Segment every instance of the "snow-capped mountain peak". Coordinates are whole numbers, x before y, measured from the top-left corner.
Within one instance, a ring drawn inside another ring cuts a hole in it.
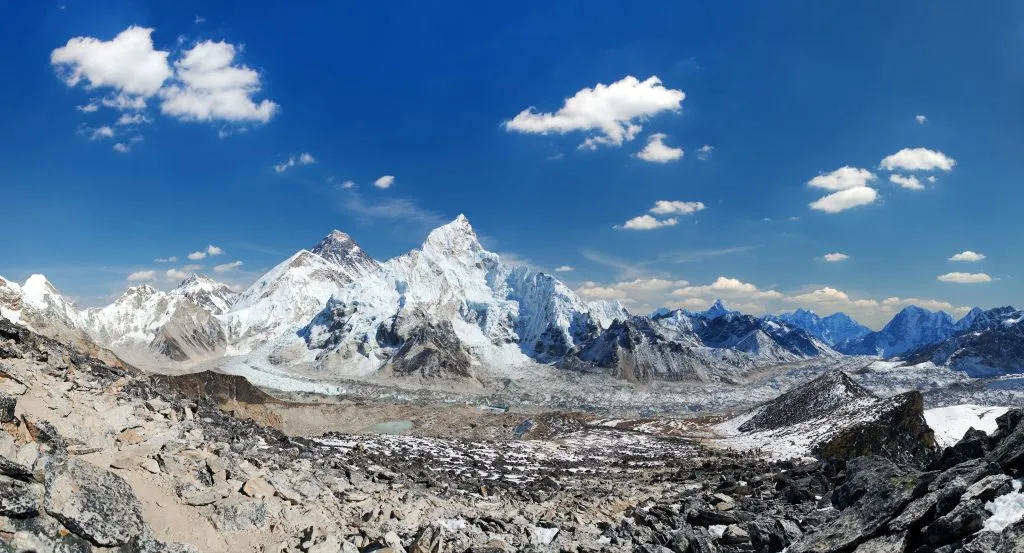
[[[338,230],[334,230],[311,249],[312,253],[342,268],[354,278],[363,273],[376,270],[379,264],[365,253],[359,245],[347,234]]]
[[[838,312],[822,318],[812,311],[801,308],[791,313],[785,313],[767,318],[804,330],[831,346],[835,346],[843,342],[861,337],[871,332],[869,328],[861,325],[844,313]]]
[[[238,294],[226,285],[214,280],[203,274],[194,273],[185,279],[174,289],[169,293],[173,296],[179,296],[187,298],[196,304],[207,309],[216,315],[226,312],[237,299]]]
[[[459,256],[472,255],[477,255],[485,251],[469,221],[464,215],[460,214],[456,219],[431,231],[422,245],[422,251],[446,256],[455,255]]]

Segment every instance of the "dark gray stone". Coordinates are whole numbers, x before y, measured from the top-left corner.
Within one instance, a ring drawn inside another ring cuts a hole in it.
[[[4,392],[0,392],[0,423],[7,423],[15,420],[15,416],[16,398],[13,396]]]
[[[106,546],[126,545],[143,532],[143,525],[141,505],[127,482],[117,475],[75,458],[48,463],[44,504],[46,511],[72,531],[97,545]]]

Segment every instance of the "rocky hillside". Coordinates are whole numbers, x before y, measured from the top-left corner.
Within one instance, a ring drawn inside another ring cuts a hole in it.
[[[732,552],[967,551],[1017,552],[1024,536],[1024,496],[1016,479],[1024,469],[1024,412],[1007,411],[991,436],[974,431],[922,468],[881,456],[846,457],[860,452],[846,447],[831,461],[777,460],[710,447],[678,436],[588,424],[585,418],[556,415],[526,418],[497,441],[482,442],[428,437],[330,434],[313,438],[292,437],[220,410],[218,402],[242,414],[273,400],[239,379],[212,374],[155,378],[110,365],[0,320],[0,551],[128,551],[377,552],[646,551],[687,553]],[[785,405],[800,393],[774,406],[757,426],[785,424],[798,420]],[[811,388],[862,396],[840,376],[831,375]]]

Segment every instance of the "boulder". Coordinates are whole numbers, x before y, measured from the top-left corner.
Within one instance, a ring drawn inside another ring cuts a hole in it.
[[[142,507],[128,483],[119,476],[76,458],[70,458],[47,464],[44,504],[46,511],[73,532],[100,546],[118,546],[127,544],[143,532]]]
[[[850,551],[869,539],[880,534],[889,521],[903,511],[912,499],[920,474],[911,469],[900,466],[885,458],[875,456],[854,459],[848,463],[846,480],[833,491],[832,505],[841,510],[840,516],[830,523],[823,525],[813,532],[806,534],[788,549],[789,553],[818,553]]]
[[[879,537],[860,544],[853,553],[903,553],[907,546],[907,535],[905,531],[900,533]]]
[[[16,398],[13,396],[4,392],[0,391],[0,423],[7,423],[15,420],[15,416]]]
[[[16,518],[30,517],[38,514],[42,496],[41,487],[37,484],[24,482],[6,477],[0,476],[0,516]]]

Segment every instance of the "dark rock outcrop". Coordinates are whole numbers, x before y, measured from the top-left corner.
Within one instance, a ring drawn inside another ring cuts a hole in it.
[[[143,523],[141,506],[130,486],[119,476],[77,459],[72,458],[47,464],[46,489],[44,504],[46,511],[70,530],[99,546],[119,546],[128,544],[143,532]]]

